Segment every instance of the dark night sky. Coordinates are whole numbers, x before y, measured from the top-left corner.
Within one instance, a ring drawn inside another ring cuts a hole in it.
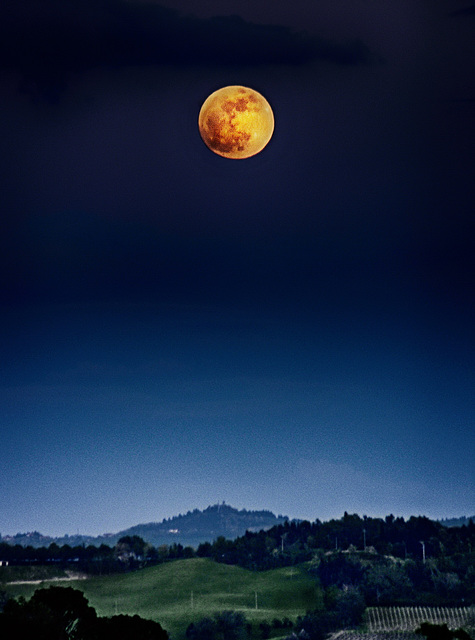
[[[100,533],[162,518],[224,500],[238,508],[265,508],[294,517],[323,520],[343,514],[457,516],[474,512],[474,343],[475,7],[466,0],[388,0],[378,3],[349,0],[238,1],[4,0],[0,9],[0,142],[1,414],[0,533],[35,530],[50,534]],[[228,160],[209,152],[198,134],[199,107],[211,92],[230,83],[258,89],[272,105],[276,124],[273,139],[261,154],[246,160]]]

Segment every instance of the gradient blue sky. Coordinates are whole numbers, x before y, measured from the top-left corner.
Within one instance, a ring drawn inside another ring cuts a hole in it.
[[[36,529],[50,535],[113,532],[141,522],[155,521],[223,500],[237,508],[266,509],[292,517],[324,520],[344,514],[456,516],[474,513],[474,153],[474,8],[462,1],[388,0],[382,3],[320,1],[268,2],[176,1],[147,2],[47,0],[38,14],[33,0],[8,0],[0,11],[0,200],[3,230],[0,237],[1,317],[0,321],[1,535]],[[208,93],[229,83],[257,88],[272,104],[276,121],[275,135],[262,154],[241,162],[212,155],[199,138],[196,117]]]

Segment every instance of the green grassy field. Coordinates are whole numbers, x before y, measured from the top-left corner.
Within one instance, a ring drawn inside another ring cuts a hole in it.
[[[256,624],[265,620],[288,617],[293,621],[299,615],[321,606],[321,593],[314,580],[306,571],[306,564],[263,572],[252,572],[238,567],[216,563],[208,559],[195,558],[184,560],[179,560],[126,574],[90,578],[85,580],[53,583],[59,585],[69,586],[82,590],[99,615],[110,616],[116,613],[135,614],[158,621],[177,640],[183,637],[188,624],[214,612],[230,609],[243,612],[249,621]],[[39,585],[18,585],[6,586],[9,595],[29,597]]]

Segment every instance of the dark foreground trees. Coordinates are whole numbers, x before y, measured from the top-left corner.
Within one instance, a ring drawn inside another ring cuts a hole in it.
[[[299,616],[294,627],[294,635],[305,640],[322,640],[332,632],[346,628],[355,628],[361,623],[365,609],[364,599],[357,587],[351,587],[341,590],[335,587],[329,587],[324,595],[325,608],[311,612],[307,612],[304,616]]]
[[[138,616],[127,616],[121,615],[110,618],[98,617],[94,608],[89,605],[82,592],[72,588],[56,587],[52,586],[47,589],[37,589],[29,602],[20,597],[19,601],[9,600],[0,616],[0,638],[20,640],[138,640],[168,640],[168,635],[159,623],[143,619]]]
[[[464,629],[450,630],[446,624],[440,625],[425,622],[414,632],[424,637],[428,640],[453,640],[457,639],[462,640],[471,640],[470,636]]]
[[[98,618],[95,630],[95,635],[91,636],[91,640],[164,640],[168,638],[167,632],[163,630],[159,623],[141,618],[137,615],[132,616],[122,615],[118,615],[110,618]]]
[[[190,624],[186,631],[186,637],[190,640],[244,640],[248,637],[249,626],[245,617],[242,613],[233,611],[226,610],[215,614],[213,618],[206,617],[195,623]]]

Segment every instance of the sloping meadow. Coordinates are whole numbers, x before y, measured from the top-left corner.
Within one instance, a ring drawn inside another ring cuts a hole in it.
[[[158,622],[175,638],[183,637],[189,624],[223,610],[241,611],[252,624],[287,617],[294,621],[298,615],[322,606],[322,594],[314,579],[308,574],[306,564],[262,572],[253,572],[234,566],[216,563],[208,559],[194,558],[175,561],[125,574],[104,576],[75,581],[69,581],[66,585],[81,590],[100,616],[111,616],[117,614],[138,615]],[[10,596],[31,596],[35,590],[52,583],[45,582],[41,584],[5,585]],[[54,583],[61,586],[61,580]]]

